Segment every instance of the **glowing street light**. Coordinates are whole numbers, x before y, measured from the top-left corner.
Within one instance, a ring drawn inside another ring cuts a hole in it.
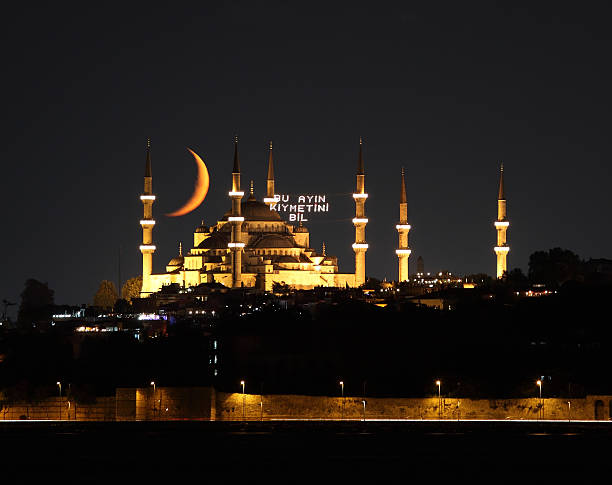
[[[57,380],[56,385],[58,386],[59,390],[59,396],[60,400],[59,407],[59,418],[61,421],[62,417],[62,410],[61,399],[62,393],[61,382]]]
[[[341,419],[344,419],[344,383],[343,381],[339,381],[339,385],[341,386],[341,395],[342,399],[341,412]]]
[[[437,385],[438,389],[438,394],[439,414],[439,418],[440,420],[442,416],[442,412],[441,405],[442,404],[441,397],[441,382],[440,380],[436,380],[435,384]]]
[[[543,411],[542,392],[542,382],[539,378],[536,382],[536,384],[539,388],[539,392],[540,408],[540,419],[543,419]]]
[[[244,422],[245,416],[245,381],[241,379],[240,383],[242,387],[242,394],[243,398],[242,409],[242,419]]]

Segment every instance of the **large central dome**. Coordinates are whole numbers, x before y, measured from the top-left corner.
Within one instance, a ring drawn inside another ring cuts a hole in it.
[[[241,203],[241,214],[245,219],[245,221],[280,221],[282,220],[278,212],[271,210],[264,202],[260,202],[253,198],[250,198],[246,201]],[[226,220],[231,214],[231,210],[225,213],[222,220]]]

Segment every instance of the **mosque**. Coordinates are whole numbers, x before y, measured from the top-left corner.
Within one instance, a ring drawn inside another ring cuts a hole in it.
[[[249,287],[270,291],[274,283],[286,284],[297,289],[311,289],[318,286],[357,287],[365,283],[365,254],[368,248],[365,238],[365,228],[368,220],[365,216],[365,202],[367,198],[361,139],[359,151],[356,190],[353,195],[356,205],[356,212],[353,221],[355,228],[355,273],[339,273],[337,257],[326,254],[324,246],[320,252],[310,247],[310,233],[301,223],[294,225],[283,220],[278,211],[271,210],[271,206],[276,203],[272,144],[270,142],[266,188],[266,197],[261,202],[254,196],[252,184],[248,197],[243,202],[244,194],[241,188],[239,151],[237,137],[234,141],[234,154],[231,190],[228,195],[231,201],[231,208],[216,224],[209,227],[203,224],[194,230],[193,247],[184,253],[181,247],[178,256],[171,259],[166,266],[166,273],[152,274],[153,256],[156,248],[153,243],[152,232],[155,222],[152,215],[152,206],[155,200],[152,190],[152,176],[150,144],[147,145],[144,185],[144,192],[140,197],[144,207],[144,217],[140,222],[143,232],[143,242],[140,248],[143,259],[143,277],[142,296],[147,296],[158,291],[165,285],[176,283],[186,287],[212,282],[216,282],[232,288]]]
[[[228,194],[232,207],[215,224],[209,227],[203,224],[196,228],[193,237],[193,247],[184,253],[180,246],[179,255],[168,262],[164,273],[152,273],[153,257],[156,247],[153,243],[153,228],[155,224],[152,209],[155,198],[152,189],[152,173],[150,143],[147,143],[144,182],[144,191],[140,198],[143,204],[144,216],[140,223],[143,233],[143,240],[140,249],[142,256],[142,285],[141,296],[146,297],[161,290],[164,285],[177,283],[184,287],[196,286],[203,283],[220,283],[230,288],[250,287],[271,292],[274,283],[286,284],[296,289],[311,289],[318,286],[337,287],[359,287],[365,283],[365,258],[368,248],[365,231],[368,220],[365,213],[365,205],[368,195],[365,190],[365,174],[361,140],[360,138],[356,178],[356,187],[353,197],[355,204],[355,215],[352,221],[355,231],[355,239],[352,247],[355,254],[355,273],[339,273],[337,258],[326,254],[325,247],[319,252],[310,247],[309,230],[300,223],[296,225],[284,221],[278,211],[270,209],[276,202],[272,143],[270,142],[265,196],[261,202],[254,196],[252,182],[248,197],[243,201],[237,136],[234,140],[234,152],[231,188]],[[409,225],[404,172],[402,168],[399,207],[399,219],[396,229],[398,233],[398,247],[395,251],[398,259],[398,282],[409,281],[408,259],[411,253],[408,243]],[[509,250],[506,241],[507,220],[502,165],[498,201],[498,218],[495,224],[498,235],[495,251],[497,260],[497,277],[501,278],[506,270],[506,257]]]

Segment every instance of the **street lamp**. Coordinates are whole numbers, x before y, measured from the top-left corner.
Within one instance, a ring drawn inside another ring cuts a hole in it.
[[[340,380],[339,384],[341,387],[341,395],[342,399],[341,408],[341,419],[344,419],[344,382]]]
[[[59,418],[61,421],[62,417],[62,411],[61,398],[62,394],[61,387],[61,382],[57,381],[56,384],[58,386],[59,390],[59,400],[60,398],[59,407]]]
[[[536,382],[536,384],[539,388],[539,392],[540,408],[540,419],[543,419],[543,412],[542,393],[542,382],[539,378]]]
[[[567,401],[568,407],[568,422],[571,422],[571,401]]]
[[[364,423],[366,420],[366,401],[365,399],[362,401],[363,405],[363,417]]]
[[[155,411],[156,407],[155,406],[155,402],[156,386],[155,381],[151,381],[150,384],[153,388],[153,420],[155,417]]]
[[[242,394],[243,398],[242,409],[242,419],[244,422],[245,416],[245,381],[241,379],[240,383],[242,387]]]
[[[442,411],[441,406],[442,402],[441,401],[441,382],[440,380],[436,380],[436,382],[435,382],[438,388],[438,393],[439,415],[439,419],[441,419],[442,415]]]

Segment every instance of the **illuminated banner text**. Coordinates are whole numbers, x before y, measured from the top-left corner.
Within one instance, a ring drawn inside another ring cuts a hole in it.
[[[301,221],[305,222],[309,220],[305,216],[314,213],[325,213],[329,211],[329,203],[326,195],[300,195],[276,194],[274,197],[277,202],[271,205],[270,210],[274,210],[278,212],[285,212],[289,213],[289,222]]]

